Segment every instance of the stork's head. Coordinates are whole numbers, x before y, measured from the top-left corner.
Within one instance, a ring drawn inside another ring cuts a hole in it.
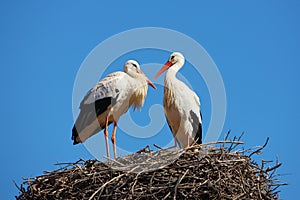
[[[142,71],[140,68],[140,66],[137,61],[133,60],[128,60],[124,65],[124,71],[130,76],[137,79],[145,80],[148,84],[149,85],[155,89],[156,89],[156,87]]]
[[[124,65],[124,71],[129,75],[135,78],[136,77],[138,76],[138,71],[140,71],[140,67],[138,62],[134,60],[128,60]]]
[[[173,66],[174,66],[174,70],[178,71],[184,64],[185,60],[184,56],[179,52],[173,52],[170,56],[168,60],[165,64],[155,76],[155,78],[156,78],[165,71]]]
[[[184,64],[184,60],[185,60],[183,55],[179,52],[173,52],[170,56],[168,62],[172,63],[171,64],[171,66],[176,63],[180,63]]]

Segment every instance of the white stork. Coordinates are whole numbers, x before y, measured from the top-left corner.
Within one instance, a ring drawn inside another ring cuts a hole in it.
[[[183,55],[179,52],[175,52],[170,55],[169,60],[165,64],[155,76],[155,79],[166,70],[168,71],[165,76],[164,85],[164,101],[163,99],[164,110],[168,124],[174,137],[175,143],[175,147],[178,141],[180,148],[184,148],[190,146],[194,141],[201,145],[202,141],[202,118],[200,110],[200,102],[199,98],[195,92],[191,90],[188,86],[181,81],[176,78],[176,73],[181,69],[184,64],[185,60]]]
[[[116,72],[108,75],[89,91],[80,104],[80,113],[76,121],[72,130],[72,138],[74,145],[83,142],[90,137],[103,129],[105,137],[107,158],[109,158],[108,131],[108,125],[114,122],[113,132],[111,137],[114,153],[114,157],[116,160],[116,129],[117,123],[121,115],[127,112],[132,104],[135,109],[143,106],[147,94],[148,84],[155,89],[156,89],[155,85],[151,82],[141,70],[139,64],[133,60],[128,60],[124,66],[124,72]]]

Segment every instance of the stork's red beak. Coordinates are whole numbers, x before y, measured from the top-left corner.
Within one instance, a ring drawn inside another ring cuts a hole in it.
[[[155,89],[156,89],[156,87],[148,78],[147,81],[148,85],[149,85]]]
[[[143,74],[147,79],[147,84],[154,88],[155,90],[156,88],[156,87],[149,79],[143,72],[142,70],[137,70],[137,73]]]
[[[158,77],[172,65],[173,64],[169,61],[168,60],[165,64],[155,76],[154,79],[156,79]]]

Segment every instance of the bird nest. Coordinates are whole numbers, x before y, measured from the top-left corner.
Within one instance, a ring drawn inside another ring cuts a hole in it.
[[[20,194],[15,198],[19,200],[32,199],[138,199],[249,199],[279,199],[279,187],[285,185],[278,180],[278,175],[276,175],[276,169],[282,165],[278,162],[271,164],[270,161],[263,161],[259,164],[252,159],[252,155],[260,153],[266,145],[268,141],[261,147],[246,150],[242,148],[243,144],[237,137],[232,140],[227,140],[197,145],[181,150],[171,150],[161,149],[157,151],[152,151],[147,147],[133,154],[119,158],[115,161],[110,161],[105,163],[95,160],[80,160],[75,163],[59,163],[60,169],[32,178],[25,179],[19,188]]]

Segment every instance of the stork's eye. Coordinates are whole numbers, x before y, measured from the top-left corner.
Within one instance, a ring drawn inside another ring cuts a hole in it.
[[[133,63],[132,65],[136,68],[137,68],[137,65]]]
[[[171,56],[171,60],[173,60],[175,56]]]

